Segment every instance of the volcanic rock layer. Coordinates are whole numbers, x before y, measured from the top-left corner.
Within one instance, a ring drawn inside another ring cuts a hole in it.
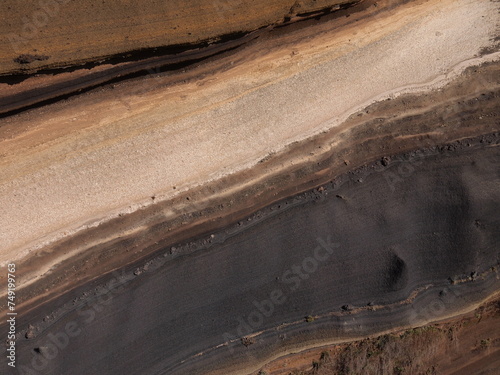
[[[466,0],[360,1],[183,2],[155,3],[139,9],[117,1],[95,3],[97,19],[87,13],[92,4],[52,1],[54,20],[24,42],[32,46],[20,55],[3,41],[0,65],[3,74],[0,128],[1,282],[6,285],[6,265],[16,263],[17,364],[15,374],[249,374],[290,353],[416,327],[465,314],[499,295],[500,199],[500,72],[498,44],[499,2]],[[0,31],[10,42],[23,8],[1,5],[14,15]],[[82,44],[61,25],[74,19],[92,43]],[[7,291],[1,286],[0,312],[7,312]],[[480,370],[482,362],[471,354],[469,365]],[[172,31],[162,24],[179,23]],[[498,353],[496,340],[488,349]],[[223,9],[217,18],[210,12]]]
[[[498,134],[484,139],[466,139],[461,143],[393,158],[387,167],[371,165],[353,174],[342,175],[334,182],[266,207],[222,231],[215,231],[208,237],[160,250],[155,257],[107,277],[58,298],[59,309],[54,311],[55,302],[39,307],[24,318],[33,325],[34,336],[19,343],[19,362],[43,367],[42,374],[84,374],[95,373],[120,374],[126,373],[167,374],[241,373],[279,354],[304,346],[369,335],[395,328],[421,325],[431,320],[461,313],[466,306],[475,306],[498,290],[498,218],[494,215],[500,209],[498,192]],[[60,354],[45,364],[35,349],[52,347],[51,339],[65,341]],[[64,339],[69,326],[76,336]],[[394,174],[394,186],[386,177]],[[71,352],[78,356],[76,364]]]

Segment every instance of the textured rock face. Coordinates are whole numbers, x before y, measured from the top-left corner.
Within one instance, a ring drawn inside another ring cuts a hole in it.
[[[361,337],[400,327],[417,326],[462,312],[465,306],[473,306],[497,291],[500,284],[492,267],[497,266],[497,245],[500,241],[498,212],[500,208],[497,171],[500,166],[499,137],[487,141],[467,140],[461,145],[394,157],[387,167],[376,165],[342,176],[334,182],[280,202],[204,239],[159,250],[157,257],[120,276],[123,287],[97,290],[93,297],[82,299],[79,293],[67,295],[66,300],[76,298],[45,323],[40,319],[53,311],[44,306],[31,314],[30,321],[37,322],[37,337],[19,344],[19,359],[25,364],[38,360],[32,348],[50,345],[53,332],[63,333],[69,323],[82,333],[67,339],[67,346],[59,349],[60,354],[44,365],[41,374],[65,373],[80,374],[98,373],[105,367],[107,374],[139,373],[146,374],[171,374],[244,373],[268,359],[301,345],[320,345],[330,341]],[[107,277],[100,284],[111,285]],[[78,362],[70,353],[78,353]],[[104,326],[107,335],[100,334]]]
[[[466,0],[366,1],[346,3],[324,1],[156,2],[122,4],[106,1],[79,4],[71,1],[41,2],[37,6],[53,5],[51,19],[22,43],[34,43],[29,50],[0,52],[4,75],[0,84],[0,266],[16,262],[18,287],[17,354],[20,373],[51,374],[248,374],[277,357],[301,350],[417,326],[471,311],[499,293],[499,238],[500,53],[498,49],[499,2]],[[26,8],[3,4],[10,19],[0,32],[13,33]],[[481,358],[472,353],[467,361],[478,370]],[[4,288],[0,290],[0,313],[7,308]],[[88,66],[59,69],[88,60]],[[73,9],[62,18],[64,6]]]
[[[139,50],[212,41],[227,35],[252,31],[265,26],[283,23],[299,14],[305,14],[336,7],[349,2],[344,0],[299,0],[168,0],[164,1],[148,0],[143,1],[125,0],[90,1],[81,2],[64,0],[24,1],[9,0],[0,4],[0,12],[3,21],[0,27],[0,74],[33,69],[73,65]]]

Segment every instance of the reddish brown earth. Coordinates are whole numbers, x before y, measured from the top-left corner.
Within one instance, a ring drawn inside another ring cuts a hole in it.
[[[441,322],[353,342],[313,349],[299,354],[291,354],[270,363],[254,374],[283,375],[372,374],[452,374],[456,375],[467,374],[497,374],[500,366],[500,303],[498,299],[487,302],[469,314]]]
[[[298,16],[312,14],[339,8],[354,1],[344,0],[241,0],[237,1],[219,0],[172,0],[166,1],[145,0],[139,3],[129,0],[117,0],[78,2],[65,0],[25,1],[6,0],[0,6],[3,21],[0,27],[0,74],[25,73],[49,68],[70,66],[118,57],[123,59],[128,54],[152,54],[159,48],[171,47],[173,51],[202,43],[214,43],[230,35],[252,31],[263,27],[285,23]]]

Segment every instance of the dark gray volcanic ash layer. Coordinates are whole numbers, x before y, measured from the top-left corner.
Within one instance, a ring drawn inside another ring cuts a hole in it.
[[[33,327],[18,342],[18,374],[177,374],[236,373],[236,369],[251,370],[274,355],[315,343],[360,337],[400,327],[421,324],[455,314],[480,302],[498,290],[500,284],[497,276],[500,236],[500,154],[498,133],[457,143],[384,159],[383,163],[365,167],[339,177],[331,183],[275,204],[203,240],[190,242],[163,250],[153,259],[128,269],[113,281],[111,288],[89,290],[87,285],[27,314],[19,324]],[[57,314],[51,314],[65,303]]]

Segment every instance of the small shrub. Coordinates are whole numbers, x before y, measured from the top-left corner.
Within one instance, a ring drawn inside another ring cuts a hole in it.
[[[488,348],[491,344],[491,339],[489,338],[485,339],[482,339],[480,343],[480,346],[483,350],[484,349]]]
[[[309,323],[309,322],[313,322],[315,319],[313,316],[309,315],[305,317],[305,321]]]
[[[400,375],[404,373],[404,369],[402,367],[398,366],[397,366],[395,367],[394,368],[394,374],[396,375]]]
[[[327,351],[323,351],[320,356],[320,361],[323,362],[330,360],[330,355]]]

